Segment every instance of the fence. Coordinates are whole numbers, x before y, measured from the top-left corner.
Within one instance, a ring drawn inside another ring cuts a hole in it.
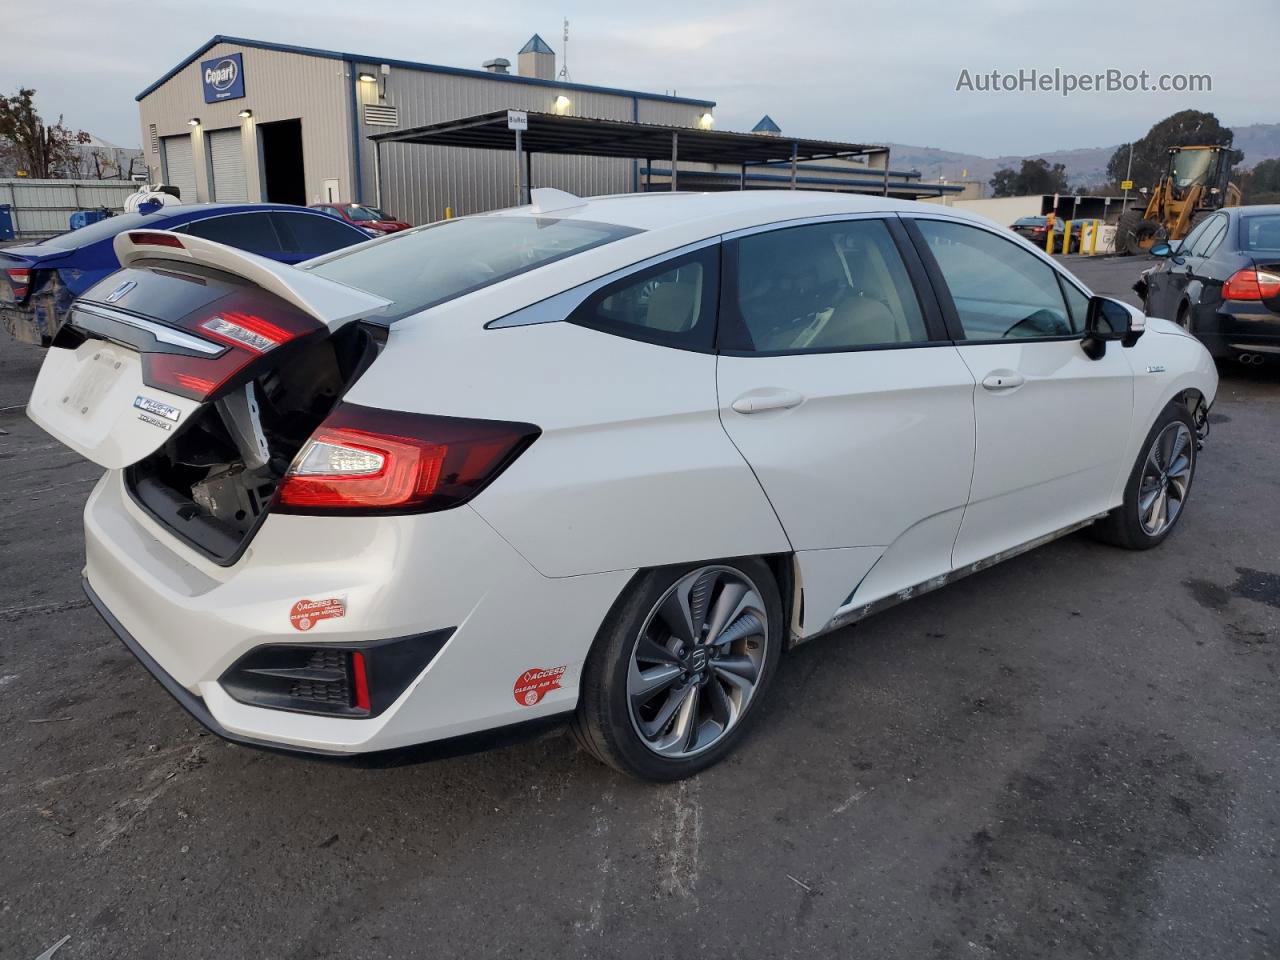
[[[16,239],[33,240],[65,232],[70,229],[70,215],[78,210],[92,210],[104,207],[115,212],[121,212],[126,198],[137,190],[137,184],[126,181],[71,180],[38,180],[18,178],[0,180],[0,205],[11,205]]]

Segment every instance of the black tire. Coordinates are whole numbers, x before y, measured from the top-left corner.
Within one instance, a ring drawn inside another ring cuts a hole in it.
[[[1177,313],[1175,322],[1180,327],[1191,333],[1191,309],[1190,304],[1184,301],[1180,306]]]
[[[1132,550],[1143,550],[1153,548],[1165,540],[1181,520],[1193,486],[1198,457],[1195,423],[1190,412],[1183,402],[1174,400],[1161,412],[1144,440],[1126,483],[1123,504],[1088,529],[1095,538],[1111,545]],[[1177,512],[1164,528],[1153,534],[1146,529],[1140,519],[1139,501],[1143,485],[1143,476],[1153,445],[1169,426],[1175,423],[1182,423],[1190,433],[1186,453],[1190,460],[1189,472],[1186,478],[1185,491],[1179,500]]]
[[[1144,219],[1141,212],[1130,210],[1123,214],[1117,224],[1116,251],[1135,256],[1147,254],[1154,244],[1165,237],[1165,231],[1162,225],[1156,221]]]
[[[777,670],[785,635],[783,608],[776,582],[767,564],[755,557],[656,568],[637,575],[623,592],[600,627],[584,667],[577,710],[570,726],[578,743],[586,752],[621,772],[647,781],[668,782],[687,778],[720,761],[733,750],[756,715]],[[697,570],[710,567],[728,569],[749,581],[762,601],[767,620],[764,649],[754,689],[735,721],[706,748],[691,756],[676,758],[663,756],[651,749],[635,728],[629,704],[628,675],[634,650],[655,606],[675,584]]]

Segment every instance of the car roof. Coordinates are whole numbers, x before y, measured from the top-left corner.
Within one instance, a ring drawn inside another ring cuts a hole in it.
[[[544,212],[543,216],[559,219],[578,219],[619,225],[644,231],[685,233],[699,227],[707,235],[789,220],[846,214],[903,213],[944,216],[1002,228],[989,219],[957,208],[871,195],[815,191],[751,190],[699,193],[669,192],[616,195],[582,198],[580,205]],[[489,213],[482,216],[538,216],[539,212],[534,206],[522,206]]]
[[[1239,216],[1246,216],[1258,214],[1267,215],[1276,215],[1280,214],[1280,204],[1260,204],[1256,205],[1247,205],[1224,209],[1230,213],[1234,213]]]

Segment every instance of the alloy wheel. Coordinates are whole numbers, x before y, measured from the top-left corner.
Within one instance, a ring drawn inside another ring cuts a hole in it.
[[[728,566],[704,566],[681,578],[664,592],[647,616],[630,654],[627,685],[629,714],[634,729],[648,749],[666,758],[681,759],[704,752],[722,739],[739,723],[755,692],[763,671],[769,635],[768,619],[759,589],[741,572]]]
[[[1190,430],[1182,421],[1171,422],[1155,437],[1145,461],[1138,491],[1138,518],[1143,531],[1149,536],[1159,536],[1168,530],[1177,519],[1189,490],[1194,459],[1194,446]]]

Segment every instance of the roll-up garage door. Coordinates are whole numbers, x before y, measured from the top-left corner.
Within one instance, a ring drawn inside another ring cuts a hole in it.
[[[197,195],[192,147],[190,134],[162,138],[165,173],[165,179],[168,184],[179,189],[182,202],[193,203],[197,201]]]
[[[211,193],[216,202],[248,202],[247,183],[242,145],[241,132],[239,128],[212,131],[208,133],[211,179]]]

